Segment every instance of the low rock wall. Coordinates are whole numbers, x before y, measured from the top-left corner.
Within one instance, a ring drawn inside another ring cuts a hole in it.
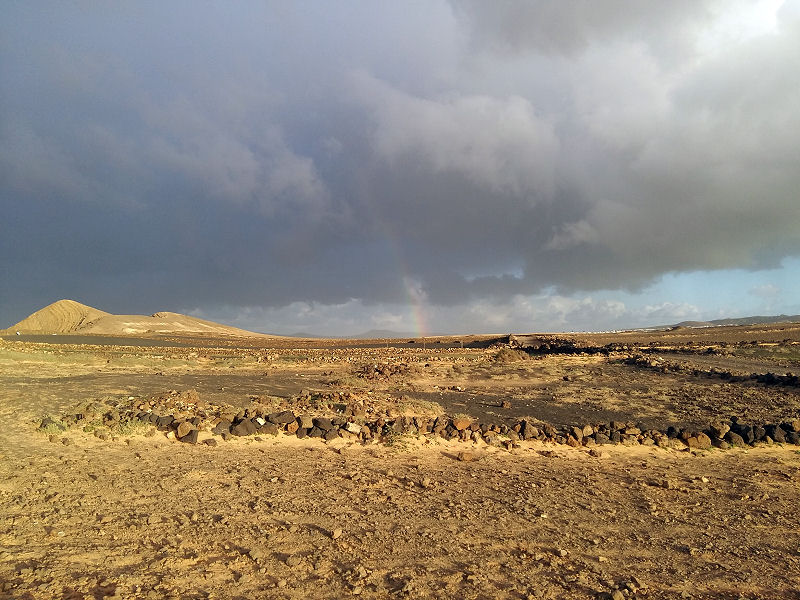
[[[747,423],[737,418],[715,421],[703,429],[670,427],[665,430],[647,429],[632,421],[613,421],[606,423],[586,423],[565,427],[558,427],[532,419],[522,419],[513,425],[482,423],[467,416],[398,416],[368,415],[364,410],[345,404],[328,404],[340,408],[340,412],[299,411],[288,408],[272,410],[262,404],[239,410],[229,406],[217,406],[201,402],[194,390],[161,397],[148,402],[134,401],[127,405],[120,403],[113,407],[96,405],[83,412],[64,416],[60,419],[44,418],[39,428],[46,431],[74,426],[93,432],[99,437],[112,437],[114,431],[131,430],[131,424],[147,424],[184,443],[198,443],[217,444],[217,439],[226,440],[234,437],[291,435],[300,438],[314,438],[329,441],[341,438],[359,442],[390,441],[400,435],[415,435],[480,443],[511,448],[523,441],[539,441],[576,447],[615,444],[703,449],[777,443],[800,444],[800,418],[779,423]]]

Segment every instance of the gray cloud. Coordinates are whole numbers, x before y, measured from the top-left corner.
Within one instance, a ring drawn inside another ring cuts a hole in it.
[[[571,0],[555,4],[544,0],[525,2],[502,0],[488,4],[479,0],[453,2],[455,14],[461,18],[468,28],[472,42],[480,48],[504,54],[536,51],[544,54],[574,56],[586,51],[596,44],[637,43],[646,45],[657,54],[677,54],[682,56],[713,18],[734,7],[731,3],[718,0],[681,0],[654,5],[630,0],[606,0],[602,3]]]
[[[798,153],[800,12],[787,3],[770,26],[770,17],[735,20],[736,11],[767,10],[751,3],[677,2],[660,5],[624,1],[603,3],[445,3],[393,7],[367,3],[244,3],[235,8],[192,4],[110,6],[12,6],[0,27],[0,196],[4,217],[0,222],[0,323],[10,323],[49,301],[68,296],[117,312],[216,307],[285,316],[291,307],[317,306],[315,315],[333,318],[325,306],[372,310],[391,324],[414,285],[445,323],[448,306],[464,320],[480,320],[470,307],[515,305],[507,313],[525,319],[522,298],[548,291],[562,293],[642,288],[668,272],[773,266],[800,253],[800,157]],[[576,321],[576,309],[549,308]],[[591,315],[615,316],[592,304]]]

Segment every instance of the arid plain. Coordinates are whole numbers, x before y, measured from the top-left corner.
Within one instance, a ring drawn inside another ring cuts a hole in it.
[[[509,598],[684,598],[711,599],[800,598],[800,386],[800,324],[583,335],[435,337],[411,340],[308,340],[260,336],[142,334],[119,340],[98,333],[82,337],[5,335],[0,347],[0,598]]]

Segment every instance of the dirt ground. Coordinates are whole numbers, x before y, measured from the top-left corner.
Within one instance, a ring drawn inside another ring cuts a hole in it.
[[[0,598],[461,598],[648,598],[747,599],[800,598],[800,447],[780,444],[743,449],[695,451],[609,444],[595,450],[525,441],[512,449],[419,436],[400,436],[378,444],[331,443],[291,437],[241,438],[211,446],[182,444],[152,431],[137,430],[102,440],[75,427],[57,435],[36,430],[45,415],[59,416],[91,400],[145,398],[172,390],[195,389],[202,399],[245,407],[256,398],[291,404],[304,390],[347,392],[391,413],[412,414],[418,411],[460,413],[502,424],[524,416],[561,425],[622,419],[658,426],[704,423],[721,416],[773,422],[800,417],[800,391],[792,387],[730,381],[691,372],[660,372],[624,364],[623,355],[586,354],[499,358],[497,348],[461,348],[459,344],[310,344],[187,343],[180,347],[0,342]],[[657,355],[668,360],[693,361],[702,368],[745,366],[747,371],[800,371],[794,344],[748,345],[710,356],[703,348]],[[741,331],[736,341],[774,342],[774,328]],[[652,344],[648,339],[626,339],[625,344]]]

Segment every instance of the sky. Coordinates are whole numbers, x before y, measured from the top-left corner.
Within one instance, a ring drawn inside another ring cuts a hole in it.
[[[418,334],[606,330],[747,315],[800,314],[800,0],[547,1],[543,0],[211,2],[5,2],[0,28],[0,327],[9,326],[50,302],[67,297],[116,314],[181,312],[261,332],[348,335],[380,329]]]

